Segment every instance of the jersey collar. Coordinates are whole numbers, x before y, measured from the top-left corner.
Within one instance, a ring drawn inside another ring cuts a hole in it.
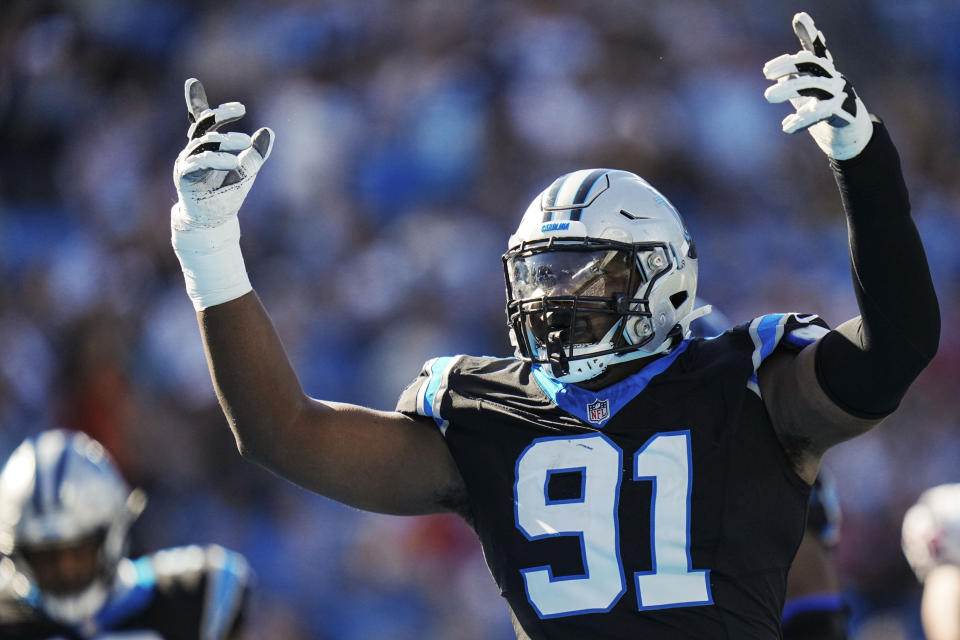
[[[532,374],[538,385],[557,407],[582,420],[601,428],[621,409],[644,390],[652,378],[669,368],[679,355],[685,351],[690,341],[685,339],[670,353],[652,362],[634,374],[603,389],[596,391],[587,390],[572,383],[560,382],[549,376],[542,364],[532,364]]]

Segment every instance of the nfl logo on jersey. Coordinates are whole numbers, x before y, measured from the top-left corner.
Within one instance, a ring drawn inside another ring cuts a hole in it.
[[[587,405],[587,411],[588,421],[599,424],[606,420],[609,416],[609,403],[607,399],[599,400],[599,399]]]

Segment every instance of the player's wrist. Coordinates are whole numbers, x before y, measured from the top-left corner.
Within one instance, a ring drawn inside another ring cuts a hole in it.
[[[197,311],[241,297],[253,289],[248,277],[239,243],[240,231],[238,218],[234,216],[219,225],[211,227],[187,227],[175,223],[171,225],[171,237],[174,250],[180,262],[184,276],[187,292]],[[174,213],[172,220],[177,220],[178,216]]]
[[[853,121],[842,127],[827,125],[810,127],[809,131],[814,140],[823,152],[830,158],[834,160],[848,160],[857,156],[866,148],[873,134],[873,120],[860,99],[856,98],[857,114]]]

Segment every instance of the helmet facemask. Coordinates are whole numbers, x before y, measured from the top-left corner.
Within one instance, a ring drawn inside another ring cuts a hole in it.
[[[698,272],[696,248],[677,210],[652,186],[634,173],[607,169],[583,169],[559,177],[530,203],[503,257],[506,281],[508,326],[518,357],[547,366],[542,370],[559,382],[580,382],[598,377],[611,365],[670,351],[687,335],[690,321],[705,310],[693,310]]]
[[[553,238],[526,242],[503,255],[508,298],[507,315],[521,356],[535,363],[549,364],[552,376],[561,381],[580,381],[597,376],[611,361],[648,354],[638,352],[653,339],[652,313],[648,295],[658,279],[669,272],[673,265],[670,251],[664,242],[628,243],[596,238]]]

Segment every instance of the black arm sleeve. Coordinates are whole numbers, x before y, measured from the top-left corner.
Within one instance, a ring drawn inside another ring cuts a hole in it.
[[[847,221],[853,285],[861,314],[859,318],[824,336],[816,354],[816,370],[819,383],[833,402],[851,414],[866,418],[881,418],[895,410],[909,386],[937,352],[940,330],[939,309],[923,246],[910,214],[910,206],[897,152],[883,124],[876,121],[872,139],[861,154],[849,160],[830,162],[840,190]]]

